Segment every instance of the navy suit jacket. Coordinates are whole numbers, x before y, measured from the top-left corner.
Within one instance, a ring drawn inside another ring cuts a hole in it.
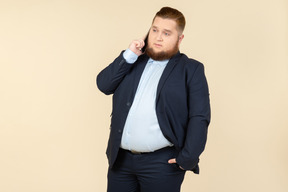
[[[200,155],[204,150],[207,138],[207,131],[210,120],[210,111],[209,92],[204,70],[203,64],[195,60],[189,58],[185,55],[179,52],[170,59],[160,79],[157,90],[156,101],[156,112],[160,128],[166,139],[173,143],[177,151],[179,152],[176,158],[177,163],[186,170],[191,170],[195,173],[199,174],[199,168],[198,164]],[[132,104],[141,75],[148,60],[148,55],[141,55],[134,64],[127,64],[122,53],[113,62],[99,73],[96,80],[99,90],[108,95],[113,93],[113,107],[111,117],[110,135],[106,152],[109,162],[109,166],[112,167],[116,159],[120,145],[124,125],[130,108]]]

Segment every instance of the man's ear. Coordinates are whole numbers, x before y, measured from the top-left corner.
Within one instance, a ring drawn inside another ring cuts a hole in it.
[[[182,41],[184,37],[184,34],[182,34],[179,36],[178,45],[179,46]]]

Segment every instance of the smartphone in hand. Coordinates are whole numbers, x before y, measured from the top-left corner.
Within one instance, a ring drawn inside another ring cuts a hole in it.
[[[144,46],[141,50],[143,54],[144,53],[145,53],[146,48],[148,43],[148,40],[149,32],[148,32],[144,40],[145,45]]]

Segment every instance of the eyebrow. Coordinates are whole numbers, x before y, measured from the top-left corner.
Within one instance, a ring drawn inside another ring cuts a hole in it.
[[[172,33],[172,31],[167,29],[164,29],[165,32]],[[156,26],[152,26],[152,28],[154,28],[158,29],[158,27]]]

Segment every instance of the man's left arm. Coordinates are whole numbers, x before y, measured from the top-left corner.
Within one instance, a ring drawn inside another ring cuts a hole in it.
[[[210,110],[209,91],[207,81],[205,76],[203,64],[199,63],[194,73],[188,80],[188,97],[189,113],[189,117],[187,129],[185,142],[184,146],[176,159],[177,164],[182,168],[186,170],[192,170],[197,173],[195,170],[198,164],[200,155],[204,150],[207,138],[208,126],[210,122]]]

